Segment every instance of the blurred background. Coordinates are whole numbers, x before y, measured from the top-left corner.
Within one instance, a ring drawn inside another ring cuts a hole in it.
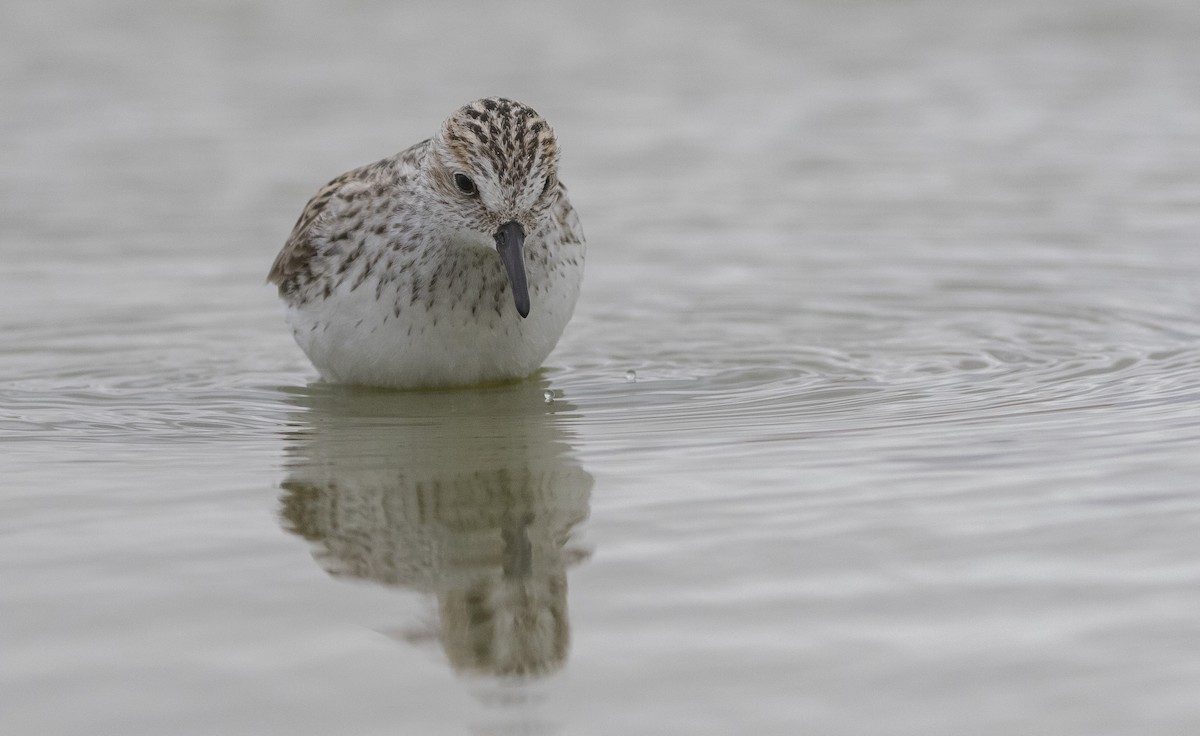
[[[0,28],[0,696],[3,733],[884,733],[1195,733],[1200,726],[1200,623],[1200,340],[1200,7],[1190,0],[671,2],[210,2],[66,1],[6,3]],[[526,101],[554,124],[562,149],[561,172],[589,239],[588,272],[575,319],[541,375],[520,386],[426,395],[356,392],[323,385],[291,339],[265,274],[307,199],[328,179],[429,137],[458,105],[495,94]]]

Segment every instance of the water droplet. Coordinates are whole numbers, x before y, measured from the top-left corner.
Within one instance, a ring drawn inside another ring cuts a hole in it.
[[[546,404],[552,404],[554,401],[554,394],[552,390],[547,389],[543,393],[543,399]]]
[[[628,383],[633,383],[637,381],[637,376],[636,371],[632,370],[627,370],[625,374],[625,381]]]

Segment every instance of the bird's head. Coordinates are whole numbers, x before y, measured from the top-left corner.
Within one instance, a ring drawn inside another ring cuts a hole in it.
[[[449,225],[457,231],[468,233],[480,242],[494,245],[507,271],[517,310],[523,318],[529,313],[530,305],[523,252],[525,238],[538,230],[559,192],[557,178],[558,148],[554,132],[544,118],[524,104],[503,98],[485,98],[468,104],[451,115],[432,142],[426,170],[434,200]]]

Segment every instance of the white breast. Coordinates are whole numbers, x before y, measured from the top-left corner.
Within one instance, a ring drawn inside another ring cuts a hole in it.
[[[421,290],[428,274],[403,278],[373,275],[359,281],[352,272],[333,289],[329,297],[318,296],[298,305],[289,305],[286,315],[296,339],[324,379],[332,382],[404,388],[462,386],[527,377],[539,368],[554,347],[572,315],[579,291],[583,268],[583,245],[573,244],[555,251],[555,257],[543,263],[527,259],[531,304],[530,314],[523,320],[516,311],[497,253],[481,250],[482,267],[461,269],[437,282],[431,294]]]

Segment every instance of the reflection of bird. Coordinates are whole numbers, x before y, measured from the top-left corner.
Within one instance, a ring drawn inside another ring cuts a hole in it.
[[[550,125],[528,106],[505,99],[487,98],[462,107],[445,122],[436,136],[391,157],[346,173],[330,182],[311,199],[267,277],[280,288],[294,337],[325,379],[342,383],[399,387],[468,385],[529,376],[548,356],[573,313],[582,277],[585,246],[579,221],[557,176],[558,146]]]
[[[297,400],[311,410],[297,416],[304,427],[290,435],[288,475],[283,484],[282,515],[288,528],[318,545],[313,557],[330,573],[431,592],[438,599],[441,643],[456,670],[508,676],[531,676],[552,672],[564,663],[569,639],[565,566],[579,555],[567,549],[571,529],[586,518],[592,479],[572,457],[552,406],[543,402],[544,383],[530,382],[477,391],[388,394],[317,385]]]

